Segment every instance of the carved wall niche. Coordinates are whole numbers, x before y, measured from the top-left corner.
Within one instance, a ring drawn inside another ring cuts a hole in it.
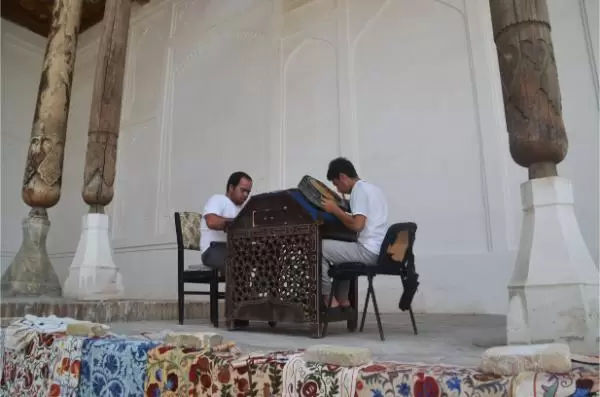
[[[192,210],[201,210],[203,204],[211,194],[224,191],[224,183],[231,172],[241,169],[250,173],[254,178],[254,192],[264,190],[269,169],[269,135],[270,67],[272,44],[271,31],[273,6],[271,1],[260,1],[240,14],[232,12],[229,18],[222,17],[224,12],[213,12],[222,18],[218,21],[205,20],[204,24],[212,27],[202,32],[180,31],[173,40],[168,93],[170,99],[169,130],[168,201],[166,208],[168,213],[185,208]],[[185,18],[196,18],[186,11]],[[180,26],[186,26],[185,20],[179,20]]]
[[[390,219],[419,219],[423,251],[430,253],[486,252],[488,248],[488,227],[482,169],[481,140],[469,41],[464,10],[446,2],[430,0],[382,1],[379,9],[370,8],[368,17],[353,7],[358,1],[351,2],[349,11],[350,21],[355,21],[350,37],[351,89],[356,114],[359,154],[364,177],[381,186],[389,197]],[[451,226],[461,224],[461,233],[451,233]],[[364,21],[361,29],[355,24],[358,20]],[[390,183],[393,179],[402,182]]]

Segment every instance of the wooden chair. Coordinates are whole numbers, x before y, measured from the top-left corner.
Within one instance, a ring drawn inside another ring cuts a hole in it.
[[[414,334],[418,333],[412,309],[412,301],[419,285],[418,274],[415,270],[415,260],[413,249],[417,227],[416,223],[398,223],[389,227],[381,246],[377,264],[369,265],[358,262],[341,263],[331,267],[328,273],[333,279],[331,292],[329,298],[329,306],[331,304],[336,286],[342,280],[351,280],[356,277],[366,276],[368,280],[368,287],[359,332],[363,331],[369,301],[372,296],[375,314],[381,340],[385,340],[373,283],[375,275],[387,275],[400,276],[403,288],[403,292],[398,307],[403,311],[409,311]],[[328,322],[325,317],[323,335],[326,336]]]
[[[184,263],[184,250],[200,251],[200,222],[203,214],[193,212],[175,212],[175,227],[177,239],[178,267],[178,315],[179,325],[183,324],[184,316],[184,295],[210,295],[210,321],[216,327],[218,327],[218,299],[225,299],[225,294],[219,291],[219,283],[225,281],[224,275],[219,274],[219,271],[210,269],[204,270],[185,270]],[[205,284],[209,284],[209,291],[187,291],[183,288],[185,283]]]

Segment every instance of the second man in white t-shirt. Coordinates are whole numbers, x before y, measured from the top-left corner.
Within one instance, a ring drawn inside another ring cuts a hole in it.
[[[327,179],[332,182],[340,193],[345,194],[350,193],[350,213],[346,213],[331,200],[324,199],[322,204],[324,209],[335,216],[348,228],[358,233],[358,242],[348,242],[332,240],[322,240],[322,292],[327,298],[331,289],[331,281],[327,273],[330,265],[335,265],[346,262],[359,262],[371,265],[376,264],[381,246],[387,232],[388,207],[386,198],[380,188],[359,178],[354,166],[350,161],[344,158],[336,158],[330,162],[327,174]],[[349,306],[349,282],[341,281],[333,296],[332,307],[340,306],[345,307]]]

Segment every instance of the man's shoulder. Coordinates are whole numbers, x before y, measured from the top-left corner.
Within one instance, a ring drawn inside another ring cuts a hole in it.
[[[222,194],[215,194],[211,196],[210,196],[205,205],[205,212],[208,211],[212,212],[213,211],[217,211],[217,210],[221,211],[227,206],[229,199],[226,195]]]
[[[208,202],[215,201],[224,201],[228,200],[227,196],[223,194],[214,194],[209,197]]]
[[[382,190],[376,185],[370,182],[364,181],[365,180],[360,180],[356,185],[357,189],[368,193],[383,194]]]

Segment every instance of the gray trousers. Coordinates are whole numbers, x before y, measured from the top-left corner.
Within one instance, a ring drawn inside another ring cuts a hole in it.
[[[368,250],[361,244],[357,242],[348,242],[333,240],[322,240],[322,294],[329,295],[332,283],[328,273],[330,265],[334,266],[341,263],[348,262],[360,262],[369,265],[376,265],[378,255]],[[348,300],[350,284],[349,281],[340,281],[335,292],[336,299]]]
[[[227,251],[225,242],[212,242],[208,248],[202,254],[201,258],[204,265],[212,269],[224,269]]]

